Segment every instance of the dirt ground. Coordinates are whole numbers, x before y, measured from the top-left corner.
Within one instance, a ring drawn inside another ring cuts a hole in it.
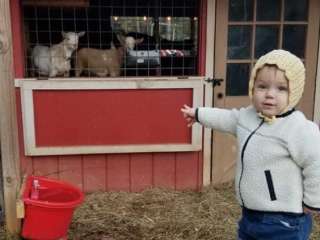
[[[226,184],[215,188],[211,187],[204,188],[201,192],[185,191],[181,192],[165,189],[150,189],[140,193],[111,192],[105,193],[95,193],[87,195],[84,204],[75,211],[73,219],[68,236],[68,240],[210,240],[232,240],[236,239],[237,221],[240,215],[240,209],[235,199],[232,184]],[[313,233],[310,240],[320,240],[320,216],[315,217]],[[0,239],[11,239],[5,236],[4,229],[0,229]]]

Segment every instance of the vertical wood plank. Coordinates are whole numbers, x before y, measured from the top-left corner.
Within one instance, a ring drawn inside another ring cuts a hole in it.
[[[16,201],[17,193],[20,187],[20,167],[18,143],[16,109],[13,67],[13,58],[11,22],[10,4],[18,4],[18,1],[2,0],[4,1],[0,1],[0,79],[0,132],[2,168],[3,176],[6,225],[8,232],[15,234],[20,232],[20,222],[16,217]]]
[[[176,171],[175,166],[175,153],[154,153],[153,156],[153,182],[155,187],[175,188],[175,172]]]
[[[319,37],[318,46],[318,61],[317,68],[316,72],[317,72],[316,78],[316,82],[315,99],[314,112],[314,116],[313,120],[320,126],[320,39]]]
[[[14,71],[14,77],[17,78],[23,78],[24,76],[24,48],[23,44],[24,40],[23,33],[21,11],[21,5],[19,0],[10,0],[11,18],[12,20],[13,18],[12,25],[12,32],[14,33],[12,36],[13,55]]]
[[[200,4],[199,11],[199,50],[198,67],[200,75],[203,76],[205,75],[206,67],[206,44],[207,38],[206,40],[207,28],[206,30],[207,24],[207,10],[206,12],[207,4],[207,0],[201,0],[199,6]],[[210,25],[213,23],[209,22],[209,26]]]
[[[131,191],[136,192],[141,191],[153,185],[153,165],[152,154],[148,153],[143,153],[139,154],[132,154],[131,157]]]
[[[106,190],[106,155],[84,155],[83,158],[83,175],[84,183],[83,181],[84,186],[83,187],[85,192],[99,191],[99,190],[103,191]]]
[[[82,168],[83,170],[82,161],[82,157],[78,155],[72,155],[70,156],[60,156],[59,159],[59,178],[83,190],[83,175]]]
[[[107,178],[106,183],[108,192],[109,191],[130,191],[130,155],[128,154],[110,154],[108,155],[107,156],[107,160],[106,164]]]
[[[199,175],[199,157],[198,152],[187,152],[183,153],[176,153],[176,189],[179,190],[188,189],[197,190],[199,187],[199,181],[198,183]]]
[[[59,175],[58,170],[59,172],[58,163],[58,157],[56,156],[43,156],[39,157],[33,157],[33,173],[34,175],[43,176],[50,178],[53,178],[58,179]]]
[[[213,70],[215,49],[214,51],[215,41],[214,37],[215,33],[215,20],[216,0],[203,0],[207,2],[202,11],[206,10],[207,14],[207,22],[211,24],[206,24],[206,46],[204,47],[206,50],[206,61],[205,59],[206,69],[205,74],[206,78],[214,78],[214,72]],[[203,137],[203,150],[202,173],[202,185],[206,186],[210,184],[211,180],[211,175],[212,161],[211,157],[212,145],[212,129],[204,128],[203,131],[204,132]],[[209,83],[205,85],[205,90],[204,107],[212,107],[213,101],[213,85]]]
[[[317,53],[317,47],[319,36],[320,14],[319,15],[320,9],[320,5],[319,0],[309,0],[308,22],[306,39],[305,54],[306,78],[304,89],[304,93],[300,101],[299,105],[308,119],[313,119],[313,113],[315,101],[315,90],[314,92],[316,82],[317,64],[316,65],[317,60],[319,61]]]

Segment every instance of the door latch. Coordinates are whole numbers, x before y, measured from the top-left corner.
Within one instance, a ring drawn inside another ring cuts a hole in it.
[[[208,78],[204,80],[209,83],[211,83],[213,84],[213,87],[218,86],[220,86],[222,81],[223,81],[223,79],[213,78]]]

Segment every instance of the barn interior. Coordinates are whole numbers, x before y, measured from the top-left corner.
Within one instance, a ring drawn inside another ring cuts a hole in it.
[[[31,51],[36,45],[51,46],[62,41],[62,32],[85,32],[84,36],[79,39],[78,49],[72,54],[71,63],[70,77],[75,77],[75,59],[79,50],[83,48],[109,49],[113,46],[119,49],[120,43],[117,35],[130,36],[136,39],[143,39],[141,43],[136,45],[131,51],[126,51],[121,68],[121,77],[132,76],[187,76],[198,75],[198,40],[199,18],[199,1],[193,0],[89,0],[76,1],[70,0],[61,1],[53,0],[49,1],[23,0],[23,25],[25,36],[25,77],[31,77],[35,69],[32,63]],[[81,73],[81,77],[97,77],[89,71]]]

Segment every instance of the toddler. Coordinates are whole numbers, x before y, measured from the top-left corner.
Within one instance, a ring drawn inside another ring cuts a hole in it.
[[[186,105],[181,110],[190,127],[195,121],[207,127],[233,134],[237,137],[239,151],[236,170],[235,183],[236,196],[242,208],[242,216],[239,222],[238,235],[238,240],[260,240],[264,239],[273,240],[307,240],[311,232],[312,224],[311,212],[320,212],[320,132],[317,125],[306,119],[303,113],[294,109],[302,97],[305,80],[305,67],[301,60],[290,52],[283,50],[274,50],[259,58],[252,71],[249,82],[249,95],[253,104],[245,108],[231,110],[214,108],[192,108]]]

